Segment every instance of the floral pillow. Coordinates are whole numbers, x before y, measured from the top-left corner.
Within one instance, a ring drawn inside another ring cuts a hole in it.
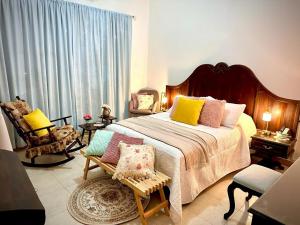
[[[106,149],[106,150],[101,158],[101,161],[104,162],[113,164],[117,164],[119,160],[120,156],[120,151],[118,146],[120,142],[121,141],[128,144],[135,144],[140,145],[138,144],[143,144],[143,139],[139,138],[130,137],[126,135],[119,133],[115,132],[112,137]]]
[[[120,142],[119,145],[121,155],[114,174],[112,178],[121,180],[127,178],[140,179],[138,178],[145,179],[154,176],[154,166],[155,154],[155,150],[153,146],[147,145],[133,145]]]
[[[154,102],[154,95],[140,95],[136,96],[138,97],[138,110],[144,110],[151,109],[152,106]]]
[[[133,109],[138,109],[138,95],[147,95],[147,93],[142,93],[136,94],[138,93],[132,93],[131,96],[131,100],[133,105]]]

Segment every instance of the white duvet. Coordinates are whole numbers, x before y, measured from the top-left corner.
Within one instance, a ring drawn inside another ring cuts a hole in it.
[[[179,149],[156,140],[132,130],[116,124],[112,124],[107,127],[107,129],[119,132],[129,136],[143,138],[145,144],[151,144],[156,148],[155,167],[158,170],[166,174],[172,178],[172,182],[169,186],[170,191],[170,195],[169,199],[171,207],[171,219],[176,223],[181,223],[182,213],[182,205],[193,201],[198,195],[198,194],[224,176],[229,173],[247,166],[250,164],[250,155],[248,142],[250,133],[248,128],[251,127],[248,122],[241,122],[234,128],[221,127],[219,128],[212,128],[204,125],[192,126],[172,121],[169,117],[169,112],[164,113],[160,113],[150,116],[163,120],[178,124],[193,129],[204,131],[214,136],[217,140],[217,149],[215,149],[215,153],[210,159],[206,166],[200,168],[187,170],[185,168],[185,163],[183,154]]]

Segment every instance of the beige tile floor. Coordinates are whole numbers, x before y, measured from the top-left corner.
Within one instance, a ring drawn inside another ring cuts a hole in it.
[[[82,177],[85,160],[78,152],[74,153],[76,157],[75,159],[63,165],[51,168],[41,169],[43,168],[25,168],[36,190],[38,195],[46,210],[46,225],[75,225],[80,224],[69,215],[66,205],[69,196],[76,187],[83,181]],[[249,207],[257,198],[253,197],[248,205],[245,201],[246,194],[239,190],[235,191],[236,207],[235,212],[228,221],[223,220],[223,215],[228,209],[229,205],[227,195],[227,186],[231,183],[234,173],[232,173],[222,179],[214,185],[203,192],[191,203],[183,206],[183,220],[182,224],[187,225],[220,225],[226,224],[231,225],[236,224],[240,225],[245,224],[251,224],[252,216],[246,212]],[[161,212],[149,219],[149,225],[169,225],[173,224],[171,220]],[[89,178],[98,176],[104,172],[100,169],[96,169],[89,172]],[[138,218],[125,224],[134,225],[140,224]],[[155,199],[150,201],[153,205]]]

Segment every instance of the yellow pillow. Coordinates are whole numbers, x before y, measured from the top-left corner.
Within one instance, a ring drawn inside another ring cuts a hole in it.
[[[48,126],[53,125],[50,121],[44,114],[40,109],[37,109],[32,112],[28,114],[23,116],[26,122],[33,130]],[[37,136],[41,137],[42,136],[47,135],[48,133],[47,129],[42,129],[44,130],[37,131],[35,132]]]
[[[192,99],[181,97],[180,97],[177,102],[176,107],[172,115],[171,114],[171,119],[175,121],[184,123],[195,126],[198,125],[198,121],[200,113],[205,102],[204,100]]]

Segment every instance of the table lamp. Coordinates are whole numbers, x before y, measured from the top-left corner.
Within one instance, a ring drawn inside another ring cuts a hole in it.
[[[268,131],[268,124],[271,120],[272,119],[272,115],[271,113],[267,111],[268,112],[264,112],[263,115],[263,119],[262,117],[263,121],[267,122],[266,123],[266,128],[264,132],[264,134],[269,135],[270,135],[270,133],[272,132]]]
[[[161,95],[161,111],[166,111],[167,97],[165,92],[162,92]]]

